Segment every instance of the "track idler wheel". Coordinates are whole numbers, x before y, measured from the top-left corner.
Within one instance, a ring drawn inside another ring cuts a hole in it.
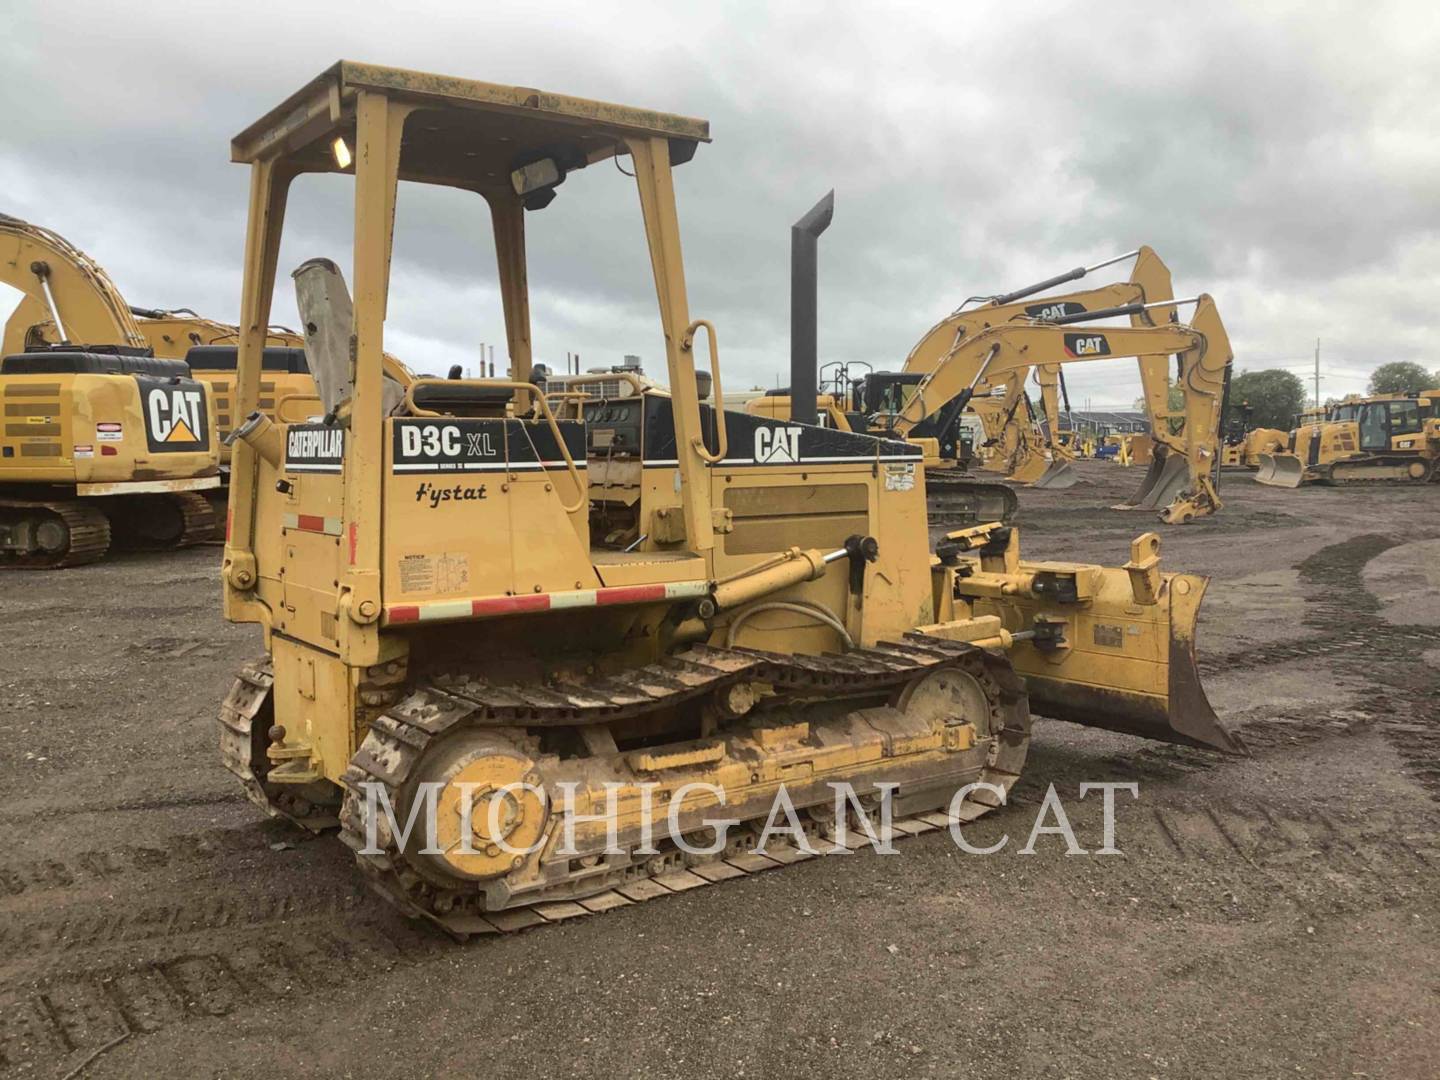
[[[98,508],[81,501],[44,503],[0,500],[0,567],[24,569],[56,569],[78,566],[97,561],[104,556],[110,547],[111,533],[108,520]]]
[[[1021,774],[1028,753],[1032,720],[1023,684],[1006,661],[990,658],[974,657],[916,678],[902,691],[895,705],[906,713],[937,720],[951,730],[973,729],[976,744],[990,743],[980,781],[1007,793]],[[962,816],[972,818],[1003,803],[1003,798],[985,789],[977,789],[966,800],[979,805]]]
[[[497,877],[519,868],[528,856],[515,853],[532,848],[543,835],[549,814],[548,800],[533,760],[501,737],[478,729],[462,731],[440,741],[417,771],[402,809],[408,817],[417,799],[433,798],[438,854],[427,848],[423,827],[413,831],[405,850],[406,857],[421,873],[443,884],[458,880],[481,881]]]

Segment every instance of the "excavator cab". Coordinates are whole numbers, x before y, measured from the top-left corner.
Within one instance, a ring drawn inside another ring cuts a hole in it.
[[[222,573],[227,618],[263,627],[267,656],[242,670],[220,712],[222,758],[259,806],[315,831],[337,827],[371,886],[400,908],[457,936],[513,930],[582,915],[781,865],[790,854],[766,855],[764,821],[781,792],[804,816],[801,841],[873,819],[888,790],[898,819],[946,808],[965,821],[997,805],[1019,774],[1028,746],[1031,699],[1047,716],[1239,751],[1200,692],[1192,644],[1203,579],[1160,571],[1158,536],[1142,537],[1124,568],[1021,560],[1018,530],[994,523],[953,534],[933,553],[928,545],[922,453],[910,443],[782,419],[725,412],[700,400],[695,352],[705,351],[716,403],[723,400],[716,328],[689,313],[672,176],[710,136],[705,121],[526,89],[342,61],[235,138],[232,155],[251,169],[229,532]],[[530,219],[618,156],[637,186],[665,346],[669,384],[601,398],[574,381],[553,395],[534,382],[524,239]],[[486,380],[388,379],[382,362],[396,192],[399,180],[470,190],[486,202],[494,228],[511,377]],[[287,188],[314,172],[354,174],[353,294],[336,264],[312,258],[291,273],[322,409],[318,418],[277,423],[258,407]],[[595,524],[600,463],[622,464],[630,534],[613,537]],[[850,784],[858,801],[837,807],[834,784]],[[656,788],[675,795],[668,808],[648,804]],[[968,782],[987,785],[974,799],[955,795]]]

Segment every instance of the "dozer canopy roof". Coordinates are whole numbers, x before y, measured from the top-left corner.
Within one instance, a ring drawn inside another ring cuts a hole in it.
[[[232,161],[247,163],[278,157],[300,172],[343,172],[352,168],[355,100],[359,92],[373,92],[414,109],[406,121],[400,164],[401,179],[486,191],[515,192],[515,171],[546,159],[555,161],[563,173],[623,152],[626,137],[667,137],[672,165],[690,160],[698,143],[710,139],[708,121],[534,90],[341,60],[232,140]],[[345,139],[347,148],[337,148],[336,139]]]

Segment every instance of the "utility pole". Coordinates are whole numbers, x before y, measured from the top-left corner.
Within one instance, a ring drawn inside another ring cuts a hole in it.
[[[1321,407],[1320,390],[1320,382],[1321,378],[1320,369],[1320,340],[1317,336],[1315,350],[1315,369],[1314,373],[1315,395],[1315,406],[1317,410]]]

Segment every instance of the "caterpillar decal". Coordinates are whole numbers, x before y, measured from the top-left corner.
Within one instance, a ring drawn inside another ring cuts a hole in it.
[[[1112,355],[1107,338],[1103,334],[1091,333],[1066,333],[1064,337],[1064,350],[1067,356],[1074,358]]]
[[[198,381],[184,378],[161,379],[144,376],[135,376],[140,389],[148,449],[153,453],[190,452],[209,449],[209,423],[203,386]]]
[[[1084,304],[1074,301],[1050,301],[1025,306],[1025,313],[1032,317],[1047,320],[1085,313],[1087,309]]]

